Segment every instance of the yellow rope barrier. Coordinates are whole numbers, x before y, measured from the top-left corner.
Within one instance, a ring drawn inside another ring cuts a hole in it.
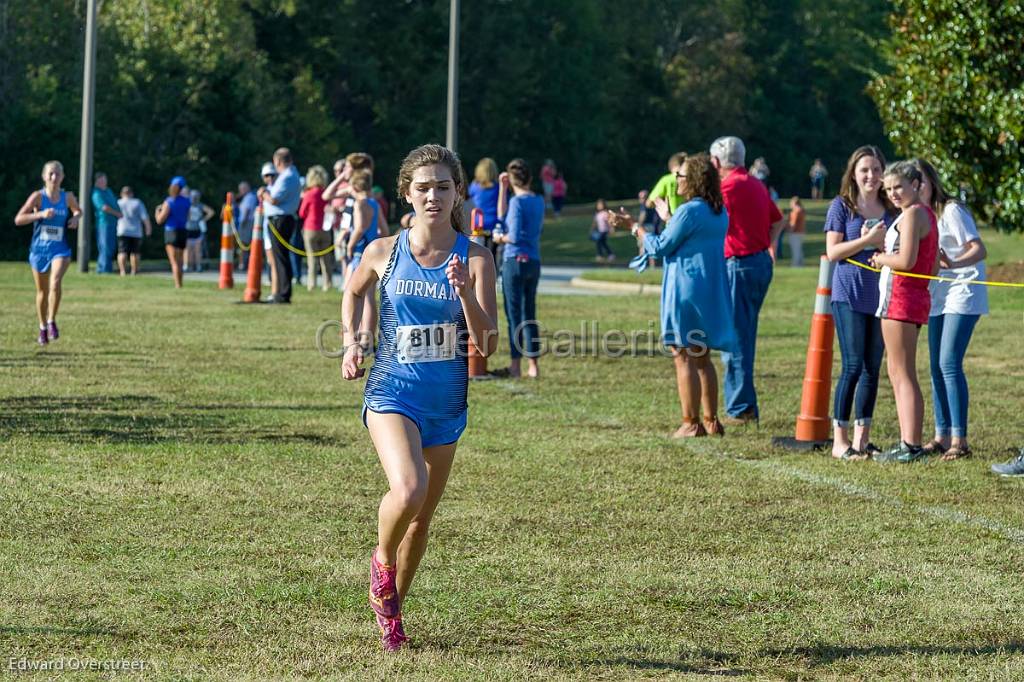
[[[244,252],[250,251],[251,247],[251,240],[249,245],[247,245],[242,242],[234,225],[233,222],[229,222],[232,234],[239,248]]]
[[[267,225],[279,243],[280,243],[290,251],[298,255],[307,256],[307,252],[296,248],[282,238],[274,226],[270,221],[267,221]],[[313,252],[313,257],[321,257],[333,251],[335,247],[332,245],[320,252]]]
[[[996,287],[1001,287],[1024,288],[1024,283],[1018,283],[996,282],[981,280],[968,280],[914,273],[892,270],[893,274],[906,277],[953,283],[977,284]],[[846,262],[873,272],[880,273],[882,270],[860,262],[853,259],[847,258]]]

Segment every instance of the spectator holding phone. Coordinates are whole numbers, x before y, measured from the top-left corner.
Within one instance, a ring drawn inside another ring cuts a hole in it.
[[[874,250],[881,247],[886,228],[896,217],[896,211],[882,189],[882,176],[886,161],[878,147],[868,145],[857,148],[850,157],[841,181],[840,194],[831,202],[824,225],[827,257],[836,264],[832,281],[831,304],[842,361],[842,367],[835,389],[833,411],[834,438],[832,456],[846,460],[863,460],[880,453],[880,449],[872,444],[869,437],[877,395],[880,369],[884,349],[880,321],[875,315],[879,294],[877,273],[846,261],[850,259],[866,265]],[[852,435],[850,429],[851,410],[854,418]]]

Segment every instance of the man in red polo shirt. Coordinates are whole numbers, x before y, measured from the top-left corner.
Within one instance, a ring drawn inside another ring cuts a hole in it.
[[[710,149],[711,161],[719,170],[723,198],[729,219],[725,248],[727,271],[738,343],[735,352],[722,352],[725,369],[724,390],[727,416],[726,423],[741,424],[758,420],[759,413],[753,376],[759,313],[773,275],[773,262],[769,249],[783,229],[783,217],[762,182],[749,175],[745,166],[745,146],[738,137],[722,137],[713,142]]]

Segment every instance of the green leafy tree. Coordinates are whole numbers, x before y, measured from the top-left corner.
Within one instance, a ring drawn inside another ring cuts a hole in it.
[[[886,54],[892,72],[875,80],[871,90],[893,144],[903,155],[927,157],[937,165],[949,185],[967,190],[973,211],[1000,229],[1024,229],[1024,156],[1021,145],[1024,134],[1024,4],[1018,0],[897,0],[891,21],[894,31]]]
[[[550,156],[566,174],[571,202],[630,196],[663,174],[665,160],[673,151],[705,149],[717,135],[738,134],[746,139],[750,157],[767,156],[775,186],[783,193],[806,189],[806,170],[815,155],[838,167],[854,147],[883,138],[881,121],[863,86],[885,66],[873,43],[884,36],[887,0],[712,0],[635,0],[628,7],[589,0],[498,0],[462,4],[459,150],[469,171],[482,155],[503,163],[523,156],[536,169]],[[444,139],[449,3],[445,0],[100,0],[94,163],[118,186],[129,183],[150,208],[163,197],[169,177],[183,173],[214,207],[240,179],[255,180],[259,166],[280,145],[291,147],[300,168],[330,163],[344,152],[370,151],[376,159],[377,182],[390,190],[401,158],[415,145]],[[9,224],[23,198],[39,186],[41,164],[51,158],[63,161],[68,172],[66,188],[77,188],[85,2],[81,0],[0,0],[0,203],[0,258],[24,258],[28,233]],[[159,256],[161,244],[147,240],[148,256]]]

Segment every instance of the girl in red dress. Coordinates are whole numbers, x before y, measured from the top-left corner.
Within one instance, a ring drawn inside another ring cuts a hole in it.
[[[916,351],[920,327],[928,321],[931,302],[928,279],[897,274],[896,272],[933,275],[938,271],[938,234],[936,216],[920,195],[923,178],[919,169],[911,162],[901,161],[886,167],[883,183],[886,193],[895,206],[902,212],[886,232],[884,253],[876,253],[870,261],[873,266],[882,268],[880,279],[880,298],[877,316],[881,318],[882,335],[887,353],[887,370],[894,389],[901,439],[900,444],[875,458],[880,461],[910,463],[927,455],[921,447],[924,405],[916,370]]]

